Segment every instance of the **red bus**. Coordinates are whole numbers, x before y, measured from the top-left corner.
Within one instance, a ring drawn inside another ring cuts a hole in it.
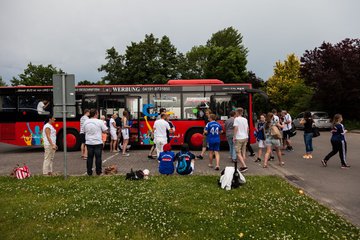
[[[151,145],[150,131],[158,114],[159,108],[165,108],[170,113],[170,118],[176,129],[175,133],[171,136],[171,145],[180,145],[187,142],[193,150],[201,148],[203,135],[202,134],[205,123],[203,118],[205,109],[209,109],[218,116],[218,121],[222,124],[228,117],[230,111],[240,107],[244,108],[245,115],[248,119],[251,133],[254,129],[253,119],[252,96],[255,91],[250,84],[224,84],[221,80],[211,79],[199,79],[195,80],[170,80],[165,84],[139,85],[98,85],[76,86],[76,117],[67,119],[67,146],[69,151],[78,150],[80,146],[79,137],[79,120],[84,109],[97,108],[101,116],[116,113],[121,117],[124,110],[129,111],[131,120],[130,145]],[[53,86],[17,86],[15,87],[0,87],[0,142],[21,146],[41,146],[43,122],[48,114],[52,112]],[[63,148],[63,126],[62,119],[58,118],[55,127],[57,131],[58,147]],[[46,100],[50,101],[48,113],[41,113],[37,111],[37,106],[40,100]],[[249,134],[251,143],[255,142],[253,134]],[[221,136],[222,142],[226,142],[225,133]]]

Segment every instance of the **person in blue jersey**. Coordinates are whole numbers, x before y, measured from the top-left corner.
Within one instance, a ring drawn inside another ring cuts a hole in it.
[[[195,169],[194,164],[195,159],[195,155],[189,151],[189,147],[188,144],[184,143],[181,147],[181,150],[175,155],[176,167],[176,172],[180,175],[186,175],[191,174],[193,173]]]
[[[171,152],[171,145],[169,144],[165,144],[163,148],[163,152],[161,152],[158,158],[159,162],[159,173],[162,174],[169,175],[174,173],[174,164],[175,154],[172,150]]]
[[[219,170],[220,168],[219,164],[220,162],[220,157],[219,153],[220,149],[220,135],[223,131],[221,125],[217,122],[216,121],[216,115],[214,114],[210,114],[209,118],[209,122],[205,125],[204,134],[208,137],[206,138],[207,142],[209,151],[209,167],[213,167],[213,157],[215,154],[216,164],[215,170]]]
[[[348,168],[350,167],[347,163],[346,159],[347,145],[345,137],[345,134],[347,131],[342,123],[343,119],[341,114],[336,114],[334,117],[333,123],[331,142],[332,147],[332,151],[327,155],[325,157],[321,162],[324,167],[327,167],[327,163],[332,156],[339,152],[339,154],[341,162],[341,168]]]

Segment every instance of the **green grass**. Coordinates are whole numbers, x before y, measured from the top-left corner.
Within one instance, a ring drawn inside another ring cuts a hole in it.
[[[111,177],[71,177],[65,181],[60,177],[34,177],[23,180],[18,180],[7,177],[0,177],[0,239],[168,239],[329,239],[360,239],[360,230],[317,203],[278,177],[248,176],[247,184],[239,189],[228,191],[220,189],[217,185],[217,176],[161,176],[142,181],[126,181],[123,176],[113,176]]]

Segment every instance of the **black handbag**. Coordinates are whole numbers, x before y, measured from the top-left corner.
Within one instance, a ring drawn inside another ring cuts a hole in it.
[[[312,126],[313,138],[320,136],[320,132],[318,128],[314,126],[313,128]]]

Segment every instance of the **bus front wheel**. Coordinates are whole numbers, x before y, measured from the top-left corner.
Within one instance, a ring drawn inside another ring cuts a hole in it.
[[[186,135],[185,142],[190,146],[188,147],[192,150],[200,150],[202,149],[203,135],[203,129],[201,128],[197,128],[189,130],[187,134]]]
[[[76,151],[80,149],[80,145],[81,145],[80,141],[80,137],[79,134],[76,130],[72,129],[67,129],[66,137],[67,145],[67,151]],[[58,134],[57,139],[59,150],[63,150],[64,148],[63,136],[63,132],[62,132]]]

